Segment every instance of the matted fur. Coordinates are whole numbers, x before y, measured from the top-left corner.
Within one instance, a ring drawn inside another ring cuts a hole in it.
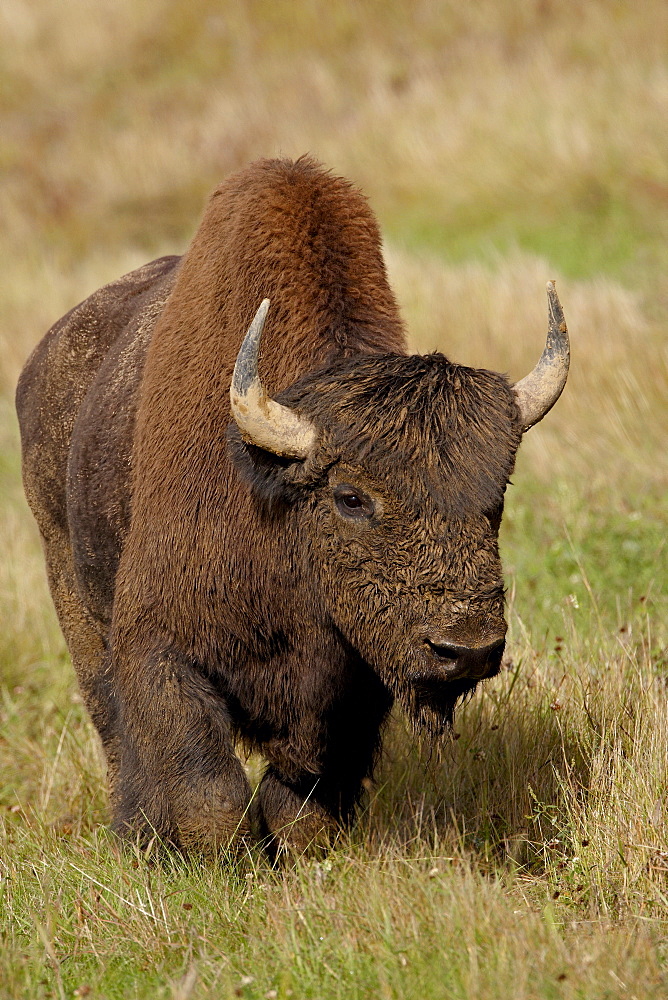
[[[115,830],[160,836],[180,846],[207,848],[250,831],[252,811],[257,832],[300,846],[350,815],[379,750],[382,726],[394,699],[399,698],[417,726],[437,737],[450,720],[457,699],[499,668],[505,626],[497,538],[505,489],[522,432],[514,394],[502,375],[455,366],[441,355],[408,356],[397,306],[387,281],[377,225],[365,199],[352,185],[306,159],[259,161],[216,189],[186,255],[154,262],[97,292],[56,324],[29,359],[17,390],[26,492],[43,536],[51,589],[85,699],[107,753]],[[317,429],[317,445],[304,462],[281,458],[244,443],[230,417],[228,389],[239,345],[259,303],[266,296],[272,302],[262,341],[261,378],[272,395],[308,418]],[[239,737],[269,763],[254,800],[233,745]],[[439,651],[445,643],[471,650],[460,659],[471,669],[450,680]],[[363,514],[342,506],[341,490],[364,497]]]

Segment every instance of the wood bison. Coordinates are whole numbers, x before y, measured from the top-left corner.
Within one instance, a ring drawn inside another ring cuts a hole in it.
[[[497,543],[504,493],[522,434],[547,412],[563,390],[568,368],[568,338],[555,288],[548,283],[550,321],[546,349],[533,372],[513,386],[501,374],[454,365],[441,354],[407,355],[402,323],[385,271],[376,222],[361,192],[308,159],[259,161],[228,179],[213,194],[186,255],[159,259],[101,289],[61,319],[38,345],[22,373],[17,392],[26,493],[43,537],[51,591],[87,706],[106,750],[115,831],[134,837],[158,836],[182,848],[208,849],[251,833],[268,837],[274,848],[301,847],[350,816],[379,750],[382,727],[395,698],[435,738],[449,723],[457,700],[499,670],[505,637],[503,581]],[[254,796],[235,749],[238,742],[261,753],[268,765]]]

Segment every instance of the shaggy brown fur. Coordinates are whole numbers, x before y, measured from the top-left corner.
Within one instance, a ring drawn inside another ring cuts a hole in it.
[[[261,160],[216,189],[186,256],[156,261],[96,293],[54,326],[27,363],[16,394],[23,440],[25,490],[43,535],[52,594],[89,709],[102,738],[108,761],[115,830],[158,835],[182,847],[208,847],[250,831],[252,811],[258,831],[298,847],[350,815],[379,748],[382,725],[396,696],[417,724],[437,735],[449,721],[457,699],[499,668],[505,630],[502,581],[497,542],[503,496],[522,432],[514,396],[503,376],[453,365],[441,355],[407,356],[401,320],[386,278],[377,226],[364,197],[305,157],[297,162]],[[309,419],[318,431],[318,445],[305,461],[283,459],[244,443],[230,417],[228,390],[236,355],[249,322],[263,297],[272,299],[262,342],[261,378],[273,396]],[[264,755],[269,765],[254,799],[234,747],[238,738]]]

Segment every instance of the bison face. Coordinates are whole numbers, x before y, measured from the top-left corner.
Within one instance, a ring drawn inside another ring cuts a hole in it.
[[[266,393],[258,369],[259,342],[270,302],[262,301],[237,356],[230,393],[237,467],[246,471],[260,502],[271,505],[276,500],[293,514],[292,536],[308,566],[306,580],[316,588],[313,599],[346,641],[353,645],[417,719],[438,730],[447,721],[458,698],[499,668],[504,643],[503,590],[497,540],[504,495],[522,433],[541,420],[560,396],[567,378],[570,353],[568,333],[554,283],[548,282],[548,332],[545,348],[534,370],[512,387],[500,374],[453,365],[440,354],[426,356],[380,355],[339,360],[326,369],[309,374],[275,400]],[[295,550],[291,553],[293,566],[303,561]]]
[[[498,547],[501,501],[487,512],[471,505],[463,516],[448,506],[447,482],[440,493],[423,489],[422,477],[408,466],[384,469],[369,459],[363,467],[342,459],[330,468],[326,488],[313,492],[311,544],[333,620],[344,635],[376,669],[388,686],[423,723],[434,714],[440,722],[449,718],[456,700],[481,680],[498,672],[505,641],[504,594]]]
[[[307,456],[296,460],[237,442],[234,451],[238,468],[245,468],[258,501],[273,506],[277,527],[292,534],[313,586],[313,598],[342,637],[370,664],[418,722],[438,730],[450,719],[456,700],[499,669],[506,631],[502,575],[498,551],[498,534],[505,490],[521,435],[521,423],[512,389],[501,375],[463,368],[436,354],[422,357],[391,355],[349,359],[307,376],[277,398],[277,405],[299,415],[315,433]]]

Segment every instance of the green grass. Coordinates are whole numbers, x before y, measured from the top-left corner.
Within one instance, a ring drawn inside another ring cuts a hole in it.
[[[418,998],[422,1000],[662,1000],[668,995],[667,652],[668,647],[666,426],[668,257],[665,103],[667,6],[659,1],[595,0],[587,4],[503,0],[305,5],[246,0],[237,4],[73,0],[63,7],[38,0],[0,10],[3,203],[0,364],[0,609],[0,998],[313,998]],[[259,851],[215,861],[120,849],[108,832],[104,767],[50,604],[37,534],[22,497],[11,395],[21,363],[51,322],[95,288],[155,255],[184,249],[209,190],[226,174],[260,155],[298,155],[309,150],[367,191],[387,239],[390,273],[416,350],[442,349],[455,360],[523,376],[535,362],[545,338],[545,280],[556,277],[573,340],[573,369],[562,400],[524,442],[508,496],[501,540],[508,590],[510,632],[505,668],[458,711],[452,740],[437,754],[393,718],[382,766],[352,829],[344,832],[329,854],[273,871]]]
[[[510,492],[502,529],[502,544],[506,557],[506,568],[521,595],[519,599],[525,609],[523,618],[534,634],[537,643],[541,632],[554,635],[562,631],[564,614],[572,615],[583,631],[588,631],[591,618],[611,630],[627,630],[629,617],[641,606],[654,609],[658,621],[666,621],[668,592],[665,568],[668,557],[666,530],[668,511],[665,495],[643,494],[625,498],[611,497],[601,490],[589,489],[582,483],[568,483],[563,481],[554,482],[548,495],[544,485],[521,482]]]
[[[472,258],[497,260],[518,249],[548,259],[551,265],[570,278],[590,277],[602,272],[633,283],[639,272],[653,272],[666,264],[666,227],[664,213],[658,213],[652,199],[638,198],[635,204],[592,183],[591,189],[569,193],[558,205],[547,199],[524,196],[523,191],[499,203],[498,192],[492,192],[489,203],[470,202],[456,209],[438,202],[391,214],[387,221],[387,233],[391,241],[412,251],[428,250],[456,263]]]

